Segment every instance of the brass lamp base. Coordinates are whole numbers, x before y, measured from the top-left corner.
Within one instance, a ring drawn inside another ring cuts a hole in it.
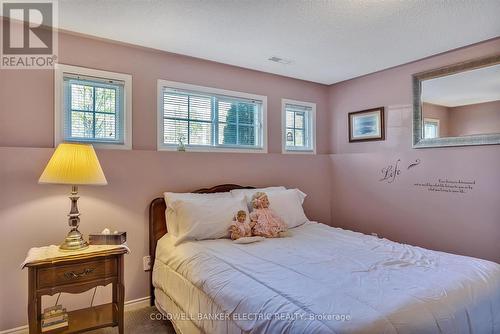
[[[76,229],[74,229],[69,232],[64,241],[60,246],[60,250],[65,251],[70,251],[81,250],[85,249],[89,247],[89,244],[84,240],[82,234]]]
[[[71,196],[69,197],[71,201],[71,209],[68,215],[68,224],[71,228],[64,241],[60,246],[59,249],[63,251],[72,251],[81,250],[89,247],[88,243],[84,240],[82,235],[78,228],[80,220],[80,214],[77,206],[77,202],[79,198],[78,193],[78,186],[72,186]]]

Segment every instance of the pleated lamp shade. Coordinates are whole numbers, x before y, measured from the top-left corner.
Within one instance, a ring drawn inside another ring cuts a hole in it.
[[[39,183],[80,185],[106,185],[107,181],[101,167],[95,152],[93,146],[89,144],[61,143],[56,149],[42,174],[39,179]]]

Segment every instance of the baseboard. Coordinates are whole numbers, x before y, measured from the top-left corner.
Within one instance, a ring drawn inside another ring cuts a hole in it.
[[[14,328],[1,331],[0,330],[0,334],[25,334],[29,333],[28,326],[29,325],[26,325],[22,326]]]
[[[129,311],[134,310],[141,308],[148,307],[150,306],[150,296],[145,296],[147,297],[144,297],[133,300],[126,301],[124,304],[125,306],[125,311]]]
[[[144,297],[133,300],[126,301],[124,304],[125,306],[125,311],[130,311],[145,307],[149,307],[150,296],[145,296],[147,297]],[[0,334],[28,334],[29,330],[27,325],[1,331],[0,330]]]
[[[29,334],[28,325],[23,325],[25,326],[22,326],[14,328],[1,331],[0,330],[0,334]]]

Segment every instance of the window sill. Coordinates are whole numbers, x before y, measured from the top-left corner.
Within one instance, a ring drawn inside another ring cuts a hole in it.
[[[90,144],[96,149],[100,149],[119,150],[132,150],[132,146],[131,143],[119,144],[104,143],[98,142],[86,141],[68,140],[64,140],[55,144],[57,145],[62,142],[71,143],[75,143]]]
[[[282,152],[282,154],[298,154],[315,155],[316,153],[316,151],[314,150],[299,150],[287,149],[283,149]]]
[[[178,151],[177,146],[157,145],[157,151],[166,151],[184,153],[188,153],[193,152],[198,153],[202,152],[207,153],[240,153],[259,154],[264,154],[268,153],[266,148],[257,149],[229,148],[225,148],[203,147],[186,147],[186,151]]]

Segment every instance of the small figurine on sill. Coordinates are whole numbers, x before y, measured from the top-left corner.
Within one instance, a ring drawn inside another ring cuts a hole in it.
[[[269,209],[270,203],[267,194],[263,192],[258,192],[253,195],[252,200],[253,211],[250,214],[250,219],[253,224],[252,231],[252,235],[271,238],[285,237],[289,235],[288,229],[282,218],[277,215],[270,207]]]
[[[181,152],[185,152],[186,150],[185,143],[184,145],[185,139],[184,135],[180,135],[178,139],[178,142],[177,151]]]
[[[252,224],[247,221],[247,215],[245,211],[241,210],[237,212],[237,213],[229,229],[231,239],[236,240],[245,237],[252,237]]]

